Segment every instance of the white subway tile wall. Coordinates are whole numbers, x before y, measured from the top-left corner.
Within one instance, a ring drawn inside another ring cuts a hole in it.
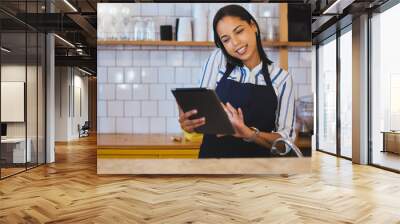
[[[158,71],[159,78],[158,76],[159,83],[174,83],[175,78],[174,80],[175,69],[172,67],[160,67]]]
[[[133,123],[133,133],[144,134],[150,133],[149,132],[150,128],[149,127],[149,118],[147,117],[135,117]]]
[[[97,70],[97,82],[100,83],[107,83],[107,67],[98,67]]]
[[[173,117],[175,115],[174,110],[175,107],[177,106],[174,101],[159,101],[158,104],[158,116],[163,117]]]
[[[182,17],[187,17],[192,16],[192,11],[191,4],[189,3],[182,3],[180,4],[175,4],[175,16]]]
[[[124,73],[124,77],[125,83],[140,83],[141,77],[141,72],[140,68],[136,67],[127,67],[129,68],[125,68]]]
[[[141,73],[142,82],[145,83],[157,83],[158,81],[158,69],[155,67],[144,67],[146,68],[142,68]]]
[[[141,16],[157,16],[158,14],[158,4],[149,4],[143,3],[145,4],[140,4]]]
[[[114,100],[115,98],[115,85],[111,84],[98,84],[98,97],[99,99],[108,100]]]
[[[130,15],[133,16],[140,16],[140,4],[130,4],[125,7],[129,7],[130,11]]]
[[[202,76],[202,68],[214,47],[151,46],[150,46],[98,46],[98,121],[99,133],[180,133],[181,131],[178,121],[178,109],[174,98],[170,89],[177,88],[199,86],[199,80]],[[311,49],[303,48],[289,48],[289,71],[293,76],[296,98],[312,94],[311,89]],[[132,16],[157,16],[157,29],[161,22],[175,26],[175,19],[179,17],[192,16],[192,4],[139,3],[130,5]],[[277,6],[260,6],[257,14],[261,17],[278,17]],[[279,51],[275,48],[266,48],[267,55],[273,61],[279,65]],[[211,9],[216,5],[208,4]]]
[[[112,117],[99,117],[98,122],[98,128],[99,133],[116,133],[115,128],[115,119]]]
[[[124,71],[122,67],[111,67],[109,68],[108,69],[108,82],[111,83],[123,83],[124,81],[124,77],[123,79],[124,73]]]
[[[97,116],[100,117],[106,117],[107,115],[107,108],[106,104],[107,105],[106,101],[98,101],[97,104]]]
[[[159,60],[162,62],[149,62],[135,63],[135,56],[133,60],[133,66],[126,67],[122,66],[118,67],[114,66],[103,66],[99,67],[99,79],[98,89],[99,97],[98,112],[100,132],[109,133],[113,131],[116,133],[177,133],[181,132],[178,122],[178,111],[171,89],[176,88],[197,86],[202,75],[202,68],[209,55],[213,49],[212,47],[194,48],[184,51],[177,47],[166,50],[151,49],[153,50],[136,49],[132,49],[131,55],[145,55],[150,60]],[[292,74],[295,85],[294,89],[297,98],[311,94],[311,66],[310,59],[312,50],[291,48],[289,54],[289,72]],[[269,58],[279,64],[279,53],[277,49],[270,48],[266,49]],[[200,62],[183,63],[183,58],[194,58]],[[105,52],[117,55],[120,50],[110,51],[108,48]],[[175,55],[178,59],[178,63],[172,59]],[[115,117],[119,120],[106,119]],[[130,55],[124,49],[125,54]],[[125,120],[119,118],[131,118]],[[101,49],[99,54],[103,54]],[[126,121],[123,125],[121,121]],[[113,127],[106,127],[109,125]]]
[[[117,51],[116,54],[116,66],[131,66],[132,64],[132,51],[124,50],[122,51]]]
[[[124,116],[127,117],[140,117],[141,113],[141,102],[139,101],[125,101],[124,104],[124,111],[125,109]]]
[[[123,107],[123,101],[108,101],[108,110],[107,115],[110,117],[123,117],[124,110]]]
[[[166,3],[159,3],[159,7],[158,10],[159,16],[167,16],[174,15],[175,13],[175,6],[174,4]]]
[[[115,55],[116,51],[112,50],[110,51],[106,50],[102,51],[104,50],[100,51],[99,50],[97,57],[97,62],[98,66],[115,66]]]
[[[150,54],[150,61],[151,66],[165,66],[166,64],[166,52],[164,51],[152,51]]]
[[[154,134],[159,133],[165,133],[166,129],[166,122],[165,118],[161,117],[152,117],[150,121],[150,133]]]
[[[175,77],[175,81],[176,83],[185,84],[190,84],[191,82],[191,70],[190,66],[189,68],[181,67],[183,68],[176,68]]]
[[[170,66],[182,66],[183,64],[183,52],[181,51],[168,51],[167,54],[167,65]]]
[[[133,53],[133,65],[136,66],[146,66],[150,65],[150,52],[148,51],[138,50],[134,50]]]
[[[164,100],[166,98],[165,93],[166,89],[164,84],[151,84],[150,87],[150,99],[153,100]]]
[[[148,85],[146,85],[138,83],[139,84],[133,84],[133,96],[135,100],[148,100],[149,96],[149,90]]]
[[[121,118],[117,118],[116,121],[116,132],[119,133],[123,133],[130,134],[134,132],[132,132],[133,128],[132,118],[123,117]]]
[[[120,84],[116,85],[116,99],[119,100],[131,100],[132,98],[132,85],[128,84]]]
[[[143,117],[154,117],[158,116],[158,108],[157,101],[142,101],[141,104],[141,113]]]

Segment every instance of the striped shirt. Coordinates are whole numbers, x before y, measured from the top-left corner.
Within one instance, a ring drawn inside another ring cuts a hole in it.
[[[295,122],[295,110],[294,101],[295,97],[294,94],[292,77],[289,73],[271,63],[268,67],[273,87],[277,96],[278,102],[276,113],[275,131],[284,138],[288,138],[294,141],[295,137],[295,132],[294,128]],[[215,89],[220,79],[222,78],[225,71],[226,60],[221,50],[216,48],[212,53],[207,60],[202,69],[202,76],[200,82],[200,87],[211,89]],[[237,66],[231,73],[228,78],[229,79],[242,83],[250,83],[258,85],[266,85],[263,75],[260,73],[262,68],[262,63],[261,63],[251,70],[245,66],[241,67]]]

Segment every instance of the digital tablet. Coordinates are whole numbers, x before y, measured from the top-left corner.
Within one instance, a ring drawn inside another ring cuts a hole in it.
[[[195,119],[205,117],[206,120],[205,125],[199,127],[195,129],[196,132],[206,134],[234,134],[234,130],[232,125],[226,113],[223,108],[219,99],[214,90],[203,88],[177,88],[171,90],[178,104],[185,113],[191,110],[196,109],[198,113],[192,116],[191,119]]]

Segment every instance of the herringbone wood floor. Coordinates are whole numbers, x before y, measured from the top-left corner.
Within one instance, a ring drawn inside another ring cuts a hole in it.
[[[400,175],[372,167],[353,165],[349,161],[316,152],[313,158],[313,172],[309,174],[285,176],[268,175],[264,176],[176,176],[96,176],[96,143],[94,138],[86,138],[81,141],[57,146],[57,163],[40,167],[7,179],[0,181],[0,223],[180,223],[375,223],[400,223]]]

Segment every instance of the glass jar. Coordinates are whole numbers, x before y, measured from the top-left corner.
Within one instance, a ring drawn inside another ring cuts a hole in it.
[[[136,17],[135,21],[134,32],[134,40],[145,40],[145,23],[141,17]]]
[[[146,21],[146,32],[145,39],[148,40],[154,41],[156,39],[155,36],[156,36],[155,33],[156,32],[155,28],[155,24],[152,18],[147,18]]]
[[[121,10],[122,23],[121,38],[121,39],[126,40],[130,39],[131,28],[130,23],[130,9],[127,7],[123,7]]]

